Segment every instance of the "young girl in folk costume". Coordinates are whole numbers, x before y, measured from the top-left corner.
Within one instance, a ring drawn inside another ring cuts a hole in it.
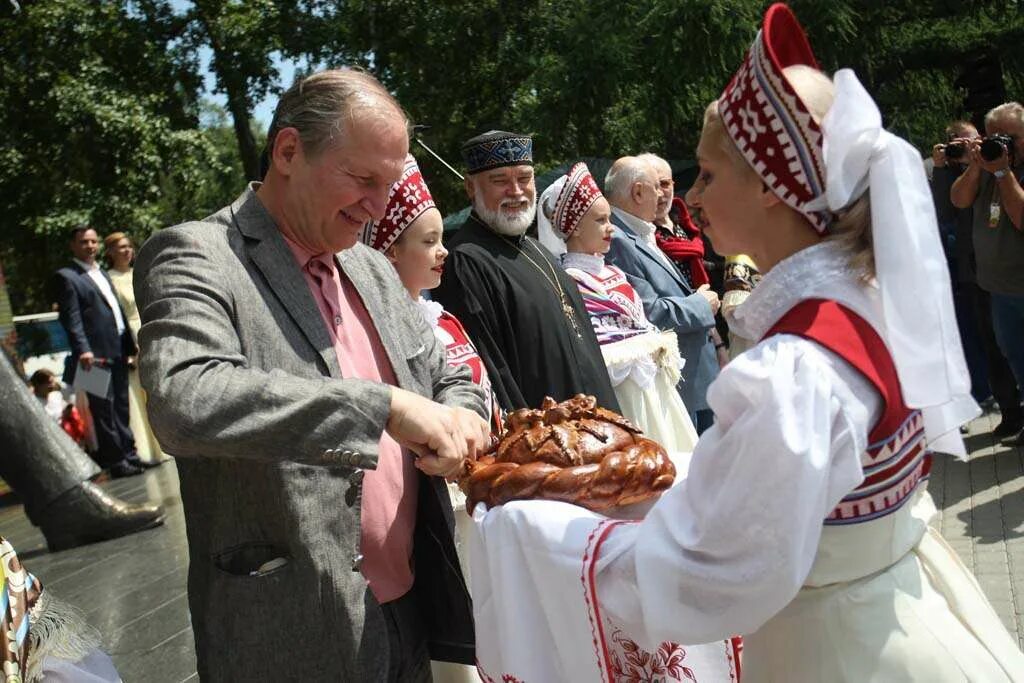
[[[581,162],[574,165],[568,174],[557,179],[541,196],[538,218],[539,238],[548,248],[560,256],[563,268],[576,281],[601,348],[622,413],[670,452],[691,452],[698,436],[676,387],[679,380],[680,359],[674,332],[659,332],[646,318],[641,300],[622,271],[603,260],[610,247],[613,228],[610,207],[585,164]]]
[[[472,379],[486,391],[491,409],[493,429],[500,430],[500,415],[483,362],[459,321],[439,304],[422,297],[420,292],[438,287],[448,251],[442,244],[443,221],[414,157],[408,155],[402,177],[391,189],[384,218],[369,225],[363,235],[364,243],[384,253],[393,264],[403,284],[412,298],[418,302],[422,314],[433,330],[436,338],[445,346],[448,363],[452,365],[466,365],[472,372]],[[465,496],[454,483],[448,486],[455,514],[455,543],[468,586],[470,579],[465,540],[471,519],[465,512]],[[446,662],[432,662],[433,678],[439,683],[467,683],[480,681],[474,668]]]
[[[1024,681],[1024,656],[957,555],[928,523],[936,511],[926,485],[933,452],[964,454],[958,426],[977,415],[958,337],[947,271],[919,153],[908,144],[882,129],[880,112],[851,70],[840,70],[832,81],[820,73],[800,24],[785,5],[773,5],[739,72],[707,112],[697,153],[702,171],[687,200],[699,209],[701,226],[723,253],[748,253],[765,275],[733,317],[743,336],[761,341],[724,368],[707,395],[716,418],[695,449],[686,479],[663,495],[641,523],[602,527],[591,550],[597,604],[648,648],[669,633],[686,642],[705,642],[737,631],[744,635],[743,681]],[[513,504],[490,511],[480,526],[482,535],[511,517],[519,534],[543,532],[553,547],[584,513],[565,514],[555,529],[550,509],[543,518]]]
[[[492,423],[495,429],[500,429],[499,412],[490,390],[490,384],[483,362],[459,321],[439,304],[424,298],[421,292],[436,288],[439,284],[448,252],[442,244],[443,220],[414,157],[409,154],[401,179],[391,189],[384,218],[369,225],[363,235],[364,243],[384,253],[393,264],[403,284],[420,307],[421,312],[434,331],[436,337],[445,347],[449,365],[465,365],[471,369],[473,381],[486,391],[491,405]]]

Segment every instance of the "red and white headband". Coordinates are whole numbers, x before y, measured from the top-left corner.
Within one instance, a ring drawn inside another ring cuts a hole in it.
[[[369,224],[363,232],[363,242],[369,246],[380,251],[386,251],[413,222],[426,210],[436,205],[414,157],[410,154],[407,158],[401,178],[391,188],[384,217],[380,220]]]
[[[825,233],[829,222],[829,212],[812,210],[808,205],[825,192],[825,173],[822,130],[783,73],[784,68],[795,65],[818,66],[806,36],[796,17],[785,4],[775,3],[766,11],[763,24],[741,66],[718,100],[718,110],[730,138],[766,184],[789,206],[805,215],[819,233]]]

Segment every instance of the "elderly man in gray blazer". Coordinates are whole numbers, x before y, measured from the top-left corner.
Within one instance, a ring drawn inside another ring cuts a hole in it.
[[[408,149],[407,120],[399,105],[373,77],[356,70],[314,73],[282,95],[268,137],[269,169],[262,184],[253,183],[235,202],[206,219],[161,230],[143,246],[136,265],[136,291],[141,313],[141,370],[152,424],[162,443],[176,455],[190,551],[189,596],[200,678],[213,681],[430,681],[429,658],[473,662],[472,610],[452,539],[453,515],[444,481],[488,444],[485,402],[466,369],[453,369],[384,256],[356,242],[363,224],[384,214],[389,187],[399,178]]]
[[[657,246],[654,235],[659,189],[657,172],[649,162],[641,158],[629,156],[615,160],[605,179],[605,194],[612,206],[612,222],[615,226],[606,260],[622,270],[641,298],[647,318],[660,329],[670,329],[676,331],[681,357],[685,359],[679,391],[699,433],[710,426],[712,419],[706,398],[707,388],[719,372],[713,345],[709,337],[719,305],[718,295],[706,285],[694,291],[684,280],[675,265]]]

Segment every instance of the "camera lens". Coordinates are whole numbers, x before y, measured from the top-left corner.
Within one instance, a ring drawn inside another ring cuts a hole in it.
[[[945,155],[947,159],[954,160],[960,159],[966,154],[967,148],[965,143],[959,142],[954,142],[945,146]]]
[[[1012,157],[1013,149],[1013,137],[1003,134],[995,134],[985,138],[980,145],[979,152],[983,159],[990,162],[999,159],[1005,151],[1008,156]]]

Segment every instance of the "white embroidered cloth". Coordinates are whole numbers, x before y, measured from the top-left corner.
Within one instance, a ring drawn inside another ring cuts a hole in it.
[[[484,505],[477,505],[470,534],[472,590],[476,623],[477,655],[481,678],[488,683],[524,683],[654,681],[738,682],[737,658],[731,640],[696,646],[665,641],[654,651],[646,651],[602,610],[596,599],[596,561],[602,542],[613,529],[636,522],[605,517],[565,503],[546,501],[519,501],[503,506],[504,515],[487,515]],[[516,523],[523,514],[531,516],[531,524]]]

